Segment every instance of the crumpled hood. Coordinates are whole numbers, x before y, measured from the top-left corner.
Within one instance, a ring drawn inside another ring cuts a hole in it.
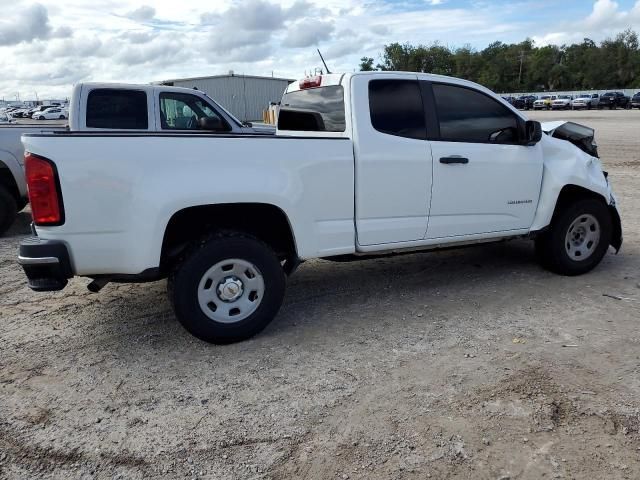
[[[555,121],[542,123],[542,130],[550,136],[562,140],[568,141],[584,152],[591,156],[598,158],[597,144],[595,141],[595,131],[591,128],[574,122],[566,121]]]

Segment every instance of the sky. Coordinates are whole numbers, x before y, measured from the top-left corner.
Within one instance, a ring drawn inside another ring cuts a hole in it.
[[[472,46],[481,49],[494,41],[519,42],[530,36],[539,45],[579,42],[586,37],[598,41],[631,27],[640,33],[640,0],[346,0],[62,0],[0,0],[0,100],[14,101],[18,95],[23,100],[68,97],[73,84],[83,81],[112,81],[142,83],[177,78],[223,74],[231,70],[238,74],[263,75],[298,79],[322,65],[315,50],[319,47],[332,71],[354,71],[363,55],[378,60],[384,45],[392,42],[429,43],[437,41],[450,47]]]

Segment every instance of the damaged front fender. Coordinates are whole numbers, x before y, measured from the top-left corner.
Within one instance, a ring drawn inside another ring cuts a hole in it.
[[[538,207],[531,230],[538,231],[543,229],[550,225],[560,193],[565,186],[573,186],[580,187],[601,196],[603,201],[608,205],[611,203],[612,195],[611,189],[603,171],[600,160],[596,157],[588,154],[583,150],[578,148],[571,142],[547,135],[543,135],[540,143],[543,154],[543,176]]]

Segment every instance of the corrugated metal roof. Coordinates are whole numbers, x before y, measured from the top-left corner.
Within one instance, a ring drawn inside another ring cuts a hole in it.
[[[227,74],[207,76],[172,79],[164,80],[152,83],[163,84],[169,82],[178,82],[198,80],[214,79],[218,78],[231,77],[240,77],[257,79],[274,80],[278,80],[287,81],[291,83],[295,81],[295,79],[288,79],[280,77],[257,76],[251,75],[238,74],[234,73],[235,74]]]

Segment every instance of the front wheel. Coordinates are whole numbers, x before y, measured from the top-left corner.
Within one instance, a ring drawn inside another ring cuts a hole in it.
[[[204,341],[217,344],[226,344],[248,339],[263,330],[276,315],[283,301],[285,289],[285,274],[277,257],[269,247],[258,239],[240,234],[217,235],[197,244],[169,278],[168,291],[178,320],[190,333]]]
[[[554,218],[549,231],[536,238],[536,251],[541,262],[544,267],[559,274],[573,276],[587,273],[598,265],[606,253],[611,240],[612,230],[612,222],[610,213],[603,201],[592,199],[584,199],[568,205]]]

